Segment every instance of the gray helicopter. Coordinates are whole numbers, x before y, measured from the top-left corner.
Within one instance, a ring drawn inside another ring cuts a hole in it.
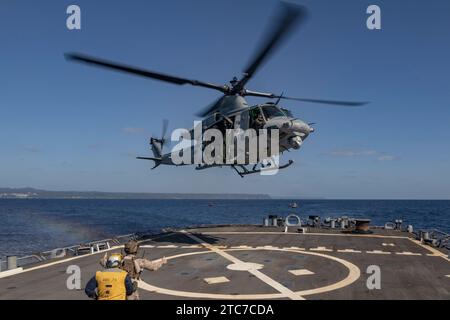
[[[246,86],[261,66],[295,28],[307,19],[308,13],[305,7],[292,4],[281,3],[279,12],[270,31],[264,39],[261,46],[249,63],[240,79],[234,77],[227,85],[222,85],[174,76],[117,63],[77,53],[69,53],[65,55],[68,60],[79,62],[145,77],[178,85],[190,85],[218,91],[223,94],[218,99],[198,113],[197,116],[203,118],[201,125],[203,130],[213,128],[224,132],[231,129],[253,129],[257,132],[262,129],[272,130],[277,129],[279,133],[279,144],[278,153],[280,154],[291,149],[299,150],[306,138],[315,130],[311,124],[294,117],[290,110],[279,106],[280,100],[293,100],[303,102],[355,107],[364,105],[368,102],[357,102],[311,99],[289,97],[285,95],[248,90]],[[259,158],[253,162],[246,158],[245,163],[231,162],[216,164],[197,163],[197,170],[226,166],[233,168],[241,176],[262,172],[270,164],[265,159]],[[153,157],[137,157],[142,160],[152,160],[155,164],[153,169],[161,165],[170,165],[179,166],[172,160],[172,153],[163,154],[163,148],[167,140],[166,136],[168,121],[164,121],[161,139],[152,137],[150,141]],[[245,97],[258,97],[276,100],[275,101],[251,106],[247,103]],[[278,169],[283,169],[292,165],[294,161],[290,160],[285,165],[278,165]],[[183,151],[192,154],[193,146],[189,150]],[[277,155],[269,152],[269,157]],[[203,143],[201,148],[205,148],[207,144]]]

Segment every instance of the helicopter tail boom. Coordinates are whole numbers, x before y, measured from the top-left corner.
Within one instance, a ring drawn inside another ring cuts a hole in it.
[[[137,159],[142,160],[154,161],[155,164],[153,168],[151,169],[154,169],[161,165],[162,161],[162,159],[161,158],[147,157],[137,157]]]

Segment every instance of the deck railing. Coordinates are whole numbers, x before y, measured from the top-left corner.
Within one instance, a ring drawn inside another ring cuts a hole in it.
[[[82,244],[59,248],[25,256],[17,257],[17,267],[21,267],[35,263],[38,263],[49,260],[58,259],[69,256],[75,256],[97,252],[108,249],[114,246],[119,246],[125,244],[127,241],[138,238],[137,234],[129,234],[125,235],[121,235],[113,238],[98,240]],[[4,271],[8,269],[7,257],[0,257],[0,271]]]

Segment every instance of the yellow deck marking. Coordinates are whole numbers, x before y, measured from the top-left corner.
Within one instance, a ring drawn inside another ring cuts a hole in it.
[[[230,280],[223,276],[222,277],[218,277],[204,278],[204,281],[208,284],[217,284],[229,282]]]
[[[307,275],[312,275],[315,273],[306,269],[298,269],[296,270],[289,270],[287,271],[296,276]]]
[[[265,249],[278,249],[279,247],[268,245],[262,247]]]
[[[332,249],[328,249],[325,247],[320,246],[316,248],[310,248],[310,251],[319,251],[326,252],[330,252],[334,251]]]
[[[276,290],[281,293],[293,300],[304,300],[304,298],[289,289],[258,270],[254,269],[251,269],[247,271]],[[194,235],[182,230],[181,232],[193,240],[197,242],[206,248],[218,254],[224,258],[236,264],[240,264],[244,263],[244,262],[226,252],[223,251],[203,241]]]
[[[212,246],[218,249],[227,249],[228,247],[229,246],[220,245],[216,246]],[[202,245],[201,247],[203,247]]]
[[[250,269],[259,270],[263,268],[264,266],[265,265],[254,263],[247,263],[243,262],[245,263],[234,263],[227,266],[227,269],[235,271],[249,271]]]
[[[374,250],[372,251],[366,251],[366,253],[371,254],[386,254],[384,255],[388,254],[391,254],[391,252],[387,252],[380,250]]]
[[[3,278],[9,277],[13,275],[18,274],[23,272],[23,268],[21,267],[13,269],[4,271],[0,271],[0,279]]]
[[[415,256],[419,256],[423,255],[419,253],[414,253],[406,251],[402,252],[396,252],[397,255],[402,255]]]
[[[430,246],[423,244],[419,241],[411,238],[408,238],[409,240],[423,248],[427,250],[433,254],[433,256],[438,256],[449,262],[450,262],[450,260],[448,256],[440,251]]]
[[[426,254],[426,256],[433,257],[440,257],[440,255],[433,253],[428,253],[430,254]]]
[[[162,294],[197,299],[205,299],[240,300],[254,300],[287,298],[283,293],[257,294],[220,294],[182,291],[162,288],[147,283],[140,279],[139,287],[150,292],[156,292]],[[342,264],[349,270],[347,277],[340,281],[330,285],[318,288],[294,292],[298,295],[305,296],[327,292],[339,289],[348,286],[360,278],[360,269],[355,265],[345,260],[324,254],[304,251],[301,252],[287,249],[273,249],[274,251],[287,252],[291,252],[299,254],[304,254],[326,258]],[[167,257],[168,260],[201,254],[206,254],[211,251],[199,251],[195,252],[185,253]],[[226,251],[245,251],[249,250],[254,251],[268,249],[262,249],[253,248],[249,249],[229,249]]]
[[[342,250],[337,250],[337,252],[344,253],[360,253],[362,252],[357,250],[351,249],[340,249]]]
[[[293,246],[291,247],[287,247],[283,249],[287,249],[296,250],[304,251],[305,249],[306,248],[297,247]]]

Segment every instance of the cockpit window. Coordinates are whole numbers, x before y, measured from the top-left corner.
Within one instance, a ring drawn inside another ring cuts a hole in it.
[[[262,108],[264,115],[266,118],[268,120],[275,117],[284,117],[285,115],[281,110],[274,106],[263,106]]]
[[[294,118],[294,117],[291,111],[287,109],[283,108],[280,109],[284,112],[287,117]]]
[[[256,130],[262,129],[264,127],[265,121],[259,107],[255,107],[257,108],[254,108],[249,111],[250,121],[250,128],[252,128]]]

